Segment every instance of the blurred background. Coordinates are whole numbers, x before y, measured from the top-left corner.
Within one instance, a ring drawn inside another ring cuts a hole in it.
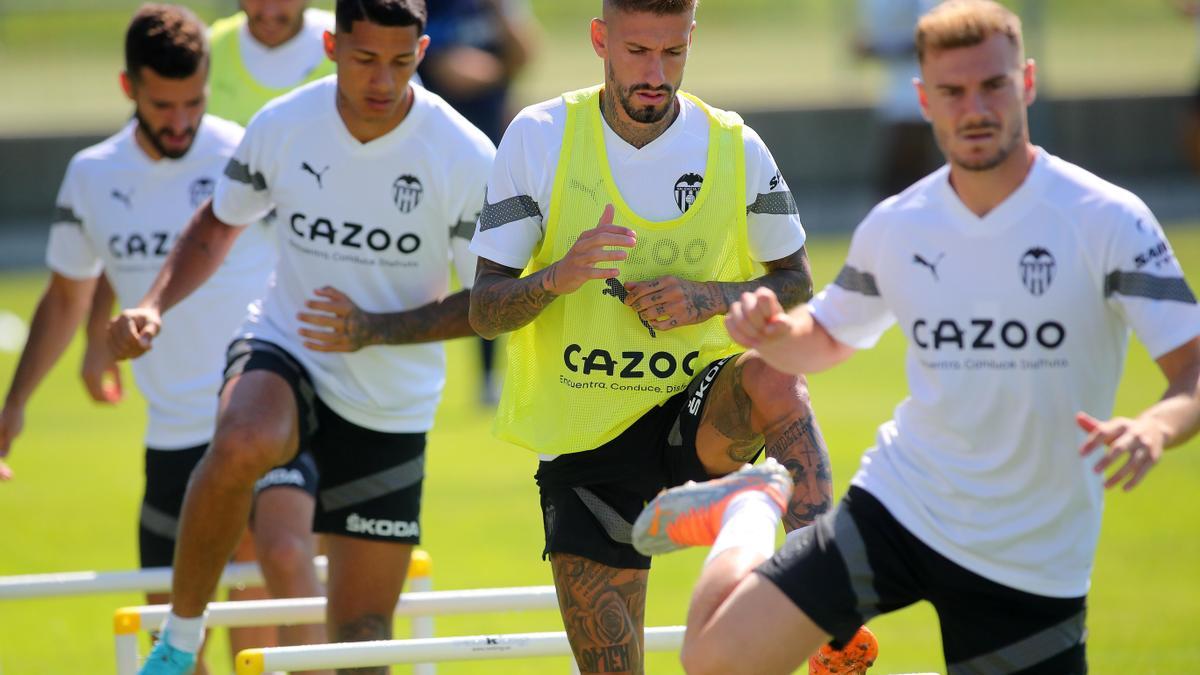
[[[794,193],[811,238],[809,249],[818,288],[834,277],[845,254],[850,230],[898,177],[929,169],[929,131],[913,114],[911,35],[913,9],[933,0],[702,0],[684,87],[714,105],[738,111],[765,138]],[[1194,289],[1200,256],[1200,196],[1193,167],[1200,55],[1197,3],[1187,0],[1010,0],[1025,22],[1028,54],[1039,62],[1040,95],[1030,114],[1034,140],[1050,151],[1137,192],[1162,220]],[[132,110],[118,87],[124,29],[138,2],[123,0],[0,0],[0,384],[11,380],[27,322],[48,275],[42,262],[56,192],[70,155],[118,130]],[[17,477],[0,487],[0,575],[136,567],[136,522],[142,487],[141,438],[146,411],[131,383],[124,404],[111,408],[90,403],[78,379],[81,341],[77,339],[28,406],[26,428],[9,459]],[[1089,648],[1094,674],[1174,674],[1200,672],[1200,643],[1195,638],[1200,586],[1200,447],[1176,449],[1142,490],[1110,496],[1089,605]],[[480,397],[477,348],[465,338],[450,345],[447,389],[430,440],[422,523],[423,545],[434,557],[437,589],[550,584],[549,566],[540,562],[541,528],[533,480],[535,457],[491,437],[491,410]],[[111,619],[114,607],[142,602],[140,595],[127,594],[0,603],[0,675],[112,672]],[[892,330],[876,349],[861,354],[834,373],[811,378],[814,400],[833,461],[836,493],[840,496],[879,424],[905,394],[902,335]],[[588,20],[599,11],[600,0],[511,0],[538,27],[528,63],[510,84],[508,111],[600,81],[602,68],[587,42]],[[883,644],[878,673],[924,671],[942,667],[936,616],[924,603],[872,623]],[[646,615],[650,625],[680,624],[704,552],[692,551],[656,560]],[[559,629],[555,612],[438,619],[439,636]],[[1159,397],[1164,379],[1136,342],[1117,401],[1118,414],[1131,414]],[[566,658],[439,666],[446,674],[567,672]],[[237,11],[236,0],[186,0],[208,22]],[[230,673],[227,643],[219,631],[209,651],[212,674]],[[654,654],[647,672],[680,673],[673,654]]]
[[[886,43],[890,35],[911,35],[892,6],[921,4],[920,0],[704,0],[684,87],[715,105],[740,111],[768,142],[795,194],[810,232],[841,231],[853,226],[877,198],[886,113],[876,108],[896,85]],[[1035,141],[1063,157],[1142,193],[1163,220],[1185,219],[1200,212],[1200,195],[1192,188],[1184,139],[1192,112],[1191,94],[1197,79],[1197,26],[1186,0],[1011,0],[1026,22],[1027,51],[1040,65],[1040,98],[1031,115]],[[0,256],[0,267],[40,260],[43,226],[69,155],[115,130],[130,112],[117,84],[123,29],[137,2],[122,0],[3,0],[0,4]],[[508,99],[513,110],[600,79],[602,69],[586,40],[587,21],[597,10],[599,0],[525,0],[541,29],[529,65],[518,73]],[[187,3],[208,21],[237,11],[236,0],[192,0]],[[871,53],[872,36],[885,47]],[[331,8],[332,2],[323,0],[313,6]]]

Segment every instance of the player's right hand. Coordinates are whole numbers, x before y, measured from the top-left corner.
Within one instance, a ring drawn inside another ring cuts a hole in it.
[[[13,440],[22,432],[24,421],[24,412],[23,408],[12,406],[5,406],[0,412],[0,459],[8,456]],[[12,471],[4,462],[0,460],[0,480],[9,480],[12,476]]]
[[[150,349],[153,338],[157,335],[161,327],[161,316],[156,309],[139,307],[122,311],[110,324],[108,332],[109,346],[115,359],[136,358]]]
[[[81,378],[90,397],[97,403],[117,404],[123,397],[123,392],[119,367],[108,342],[107,336],[93,338],[89,335],[81,368]]]
[[[620,271],[612,267],[600,267],[599,263],[625,260],[629,252],[621,249],[632,248],[636,243],[636,234],[630,229],[613,225],[614,211],[612,204],[607,204],[596,227],[582,233],[564,257],[547,268],[543,283],[545,289],[557,295],[573,293],[589,280],[595,279],[616,278]],[[615,250],[605,247],[622,247]]]
[[[725,319],[726,328],[733,339],[744,346],[758,349],[761,353],[779,347],[791,333],[794,320],[783,308],[773,291],[763,286],[752,293],[743,293],[741,297],[730,306]]]

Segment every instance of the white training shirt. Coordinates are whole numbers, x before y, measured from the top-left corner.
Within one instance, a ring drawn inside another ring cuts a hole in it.
[[[515,198],[525,209],[512,215],[516,220],[475,234],[470,248],[475,254],[511,268],[523,269],[544,235],[544,215],[548,213],[568,110],[560,97],[524,109],[509,126],[499,146],[487,189],[487,201],[490,206]],[[617,189],[634,213],[653,222],[675,219],[691,205],[686,196],[697,192],[705,174],[710,122],[706,113],[689,99],[677,95],[681,108],[678,116],[663,134],[639,150],[622,139],[605,122],[603,126],[606,148]],[[797,252],[804,244],[806,236],[788,188],[764,142],[752,129],[744,126],[749,252],[760,263],[781,259]],[[777,208],[758,209],[761,194],[786,193],[787,214],[776,214]]]
[[[946,166],[874,209],[856,230],[844,270],[811,304],[815,317],[839,341],[859,349],[871,347],[891,324],[899,323],[907,338],[907,374],[911,394],[879,430],[876,447],[867,452],[852,483],[874,494],[902,524],[933,549],[966,568],[1001,584],[1043,596],[1074,597],[1085,595],[1101,523],[1103,480],[1077,452],[1085,437],[1073,419],[1078,410],[1103,420],[1110,417],[1131,327],[1155,359],[1200,334],[1200,310],[1154,216],[1136,196],[1041,150],[1020,189],[981,219],[967,209],[950,186]]]
[[[363,145],[350,134],[336,109],[336,74],[304,86],[267,104],[250,122],[243,141],[216,189],[213,210],[224,223],[253,222],[275,209],[273,220],[280,258],[272,283],[262,303],[252,309],[243,333],[281,346],[306,367],[322,400],[340,416],[360,426],[383,432],[420,432],[429,430],[445,379],[445,358],[441,342],[393,346],[370,346],[348,354],[320,353],[303,347],[299,329],[308,326],[296,318],[317,289],[329,285],[347,294],[363,311],[390,313],[415,309],[449,294],[451,258],[463,284],[473,281],[475,258],[466,248],[482,203],[487,173],[496,150],[489,140],[439,97],[415,85],[415,103],[402,123],[386,135]]]
[[[72,279],[92,278],[105,271],[122,307],[134,307],[149,289],[169,251],[199,205],[207,199],[243,134],[240,125],[212,116],[204,116],[191,149],[180,159],[151,160],[135,141],[136,122],[131,122],[115,135],[73,156],[60,189],[46,257],[50,269]],[[262,295],[275,253],[262,227],[247,228],[215,275],[165,315],[162,330],[148,353],[130,362],[138,386],[149,406],[145,445],[160,450],[177,450],[206,443],[212,436],[226,350],[251,301]]]
[[[334,32],[335,20],[331,12],[315,8],[307,8],[304,13],[303,26],[300,32],[285,43],[273,48],[268,48],[257,41],[250,32],[248,22],[242,24],[238,34],[238,42],[244,66],[258,83],[271,88],[290,88],[300,83],[326,59],[323,38],[324,32]]]

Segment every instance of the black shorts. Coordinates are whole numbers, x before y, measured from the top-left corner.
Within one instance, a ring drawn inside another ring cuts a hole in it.
[[[139,555],[141,567],[159,567],[172,565],[178,522],[187,485],[194,468],[201,460],[208,446],[202,445],[176,450],[145,449],[145,491],[139,518]],[[284,486],[302,490],[315,497],[317,486],[315,466],[310,456],[302,453],[287,464],[272,470],[267,476],[274,474],[287,480],[256,488],[256,495],[265,489]]]
[[[1081,675],[1087,672],[1085,649],[1086,597],[1056,598],[1032,594],[993,582],[958,565],[928,547],[902,525],[868,491],[852,486],[837,508],[825,514],[801,536],[793,537],[756,571],[779,587],[803,612],[833,637],[835,647],[848,641],[860,625],[876,616],[926,599],[934,606],[939,618],[948,675],[1004,674],[1039,675]]]
[[[696,375],[689,387],[646,413],[618,436],[596,449],[561,455],[550,461],[541,461],[535,477],[539,487],[546,542],[542,558],[553,552],[573,554],[616,568],[649,569],[651,559],[637,552],[630,542],[631,525],[648,501],[665,488],[679,485],[689,480],[702,481],[710,478],[697,455],[696,435],[707,399],[703,396],[702,383],[711,383],[733,356],[710,364]],[[694,397],[699,404],[688,406]]]
[[[228,349],[225,382],[244,372],[265,370],[281,376],[292,389],[297,404],[300,443],[299,452],[311,452],[320,480],[313,525],[314,531],[368,539],[410,544],[419,543],[419,517],[424,465],[425,433],[393,433],[377,431],[358,426],[336,414],[316,395],[310,378],[303,366],[282,348],[269,342],[252,338],[236,339]]]

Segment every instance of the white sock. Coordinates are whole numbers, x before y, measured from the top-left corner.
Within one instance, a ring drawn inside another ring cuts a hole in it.
[[[749,490],[735,496],[727,506],[722,519],[722,526],[705,562],[706,566],[720,554],[732,548],[743,548],[759,554],[765,559],[773,555],[776,529],[781,519],[781,508],[763,492],[755,490]]]
[[[206,613],[198,617],[190,618],[179,617],[172,611],[168,615],[163,624],[161,630],[169,645],[177,649],[191,653],[197,653],[204,638],[204,625]]]

